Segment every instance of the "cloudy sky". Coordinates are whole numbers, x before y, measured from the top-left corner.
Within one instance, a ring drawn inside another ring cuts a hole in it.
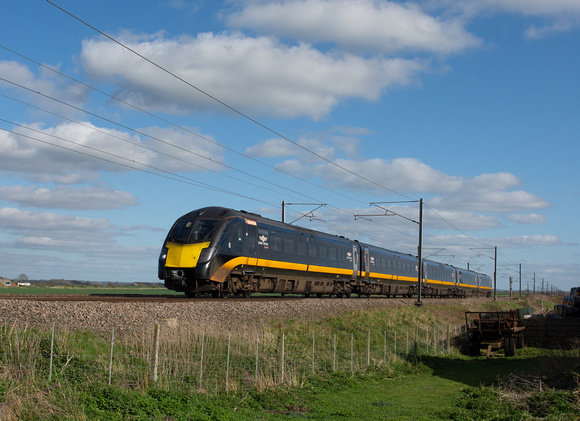
[[[498,247],[498,288],[508,288],[510,275],[517,279],[521,263],[523,288],[544,282],[566,291],[580,280],[579,214],[580,202],[580,2],[573,0],[430,0],[410,2],[359,0],[252,0],[212,1],[162,0],[78,2],[71,0],[23,0],[3,5],[0,50],[0,276],[14,278],[25,272],[31,279],[63,278],[96,281],[156,281],[157,257],[166,233],[175,219],[193,209],[215,205],[247,210],[280,220],[282,200],[288,202],[286,221],[412,254],[417,252],[419,197],[424,199],[424,257],[493,274],[494,247]]]

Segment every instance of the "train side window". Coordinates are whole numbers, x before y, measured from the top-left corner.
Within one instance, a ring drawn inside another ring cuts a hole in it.
[[[325,259],[325,261],[328,257],[328,248],[324,246],[319,246],[319,255],[320,259]]]
[[[309,249],[308,252],[309,257],[314,258],[316,258],[318,254],[318,249],[316,244],[310,243]]]
[[[271,239],[271,250],[275,252],[281,252],[282,250],[282,240],[280,236],[278,235],[274,235],[272,232]]]
[[[329,250],[329,259],[332,261],[336,261],[337,259],[337,249],[333,247],[330,247]]]
[[[291,238],[284,238],[284,253],[294,255],[295,253],[295,240]]]
[[[307,252],[307,242],[303,239],[302,238],[298,240],[297,247],[297,254],[301,256],[306,256]]]

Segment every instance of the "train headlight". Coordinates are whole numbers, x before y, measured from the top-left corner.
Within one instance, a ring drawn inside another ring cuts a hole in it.
[[[164,265],[166,261],[168,250],[168,248],[167,247],[163,247],[159,257],[159,263]]]

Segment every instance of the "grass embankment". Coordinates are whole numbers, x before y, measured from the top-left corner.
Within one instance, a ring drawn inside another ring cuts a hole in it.
[[[148,355],[138,347],[123,350],[128,356],[122,382],[107,385],[108,341],[90,333],[72,332],[58,345],[63,350],[53,364],[58,368],[50,382],[47,375],[40,375],[35,366],[39,364],[25,348],[35,348],[45,356],[50,353],[50,343],[35,332],[28,337],[39,342],[31,346],[25,342],[22,331],[16,338],[10,327],[5,327],[0,338],[0,356],[3,360],[0,375],[0,419],[5,420],[126,420],[271,420],[295,418],[314,419],[348,419],[367,420],[386,419],[518,420],[523,419],[574,420],[580,412],[580,360],[578,350],[556,351],[528,348],[519,351],[515,358],[504,358],[501,352],[489,359],[468,357],[455,350],[419,356],[389,353],[384,362],[379,351],[369,367],[359,366],[352,372],[348,369],[293,377],[291,382],[268,388],[247,388],[228,393],[199,392],[194,379],[156,384],[134,372],[138,366],[148,367]],[[375,327],[393,330],[416,326],[419,331],[431,329],[435,325],[464,322],[463,311],[472,309],[459,301],[455,306],[428,305],[422,308],[411,306],[371,311],[356,312],[311,323],[294,320],[279,321],[270,328],[271,337],[276,338],[280,330],[286,334],[289,342],[310,344],[312,333],[332,335],[334,331],[350,337]],[[503,310],[515,307],[515,302],[487,302],[477,310]],[[518,306],[540,307],[540,299],[533,301],[519,301]],[[97,356],[94,360],[77,358],[90,350]],[[74,366],[74,376],[59,376],[70,366]],[[95,366],[101,364],[103,373],[96,375]]]

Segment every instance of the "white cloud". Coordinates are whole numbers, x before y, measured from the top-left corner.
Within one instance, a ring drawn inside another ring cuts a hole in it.
[[[91,244],[97,242],[110,241],[113,235],[114,225],[104,218],[92,219],[58,214],[47,212],[25,211],[13,208],[0,208],[0,228],[18,237],[18,243],[34,244],[41,246],[52,243],[73,245],[87,251]]]
[[[327,164],[321,164],[314,167],[310,171],[311,175],[319,176],[333,186],[358,190],[362,189],[381,193],[385,191],[370,183],[361,177],[371,180],[391,190],[402,192],[422,191],[432,193],[453,192],[462,187],[465,181],[462,177],[447,175],[414,158],[400,158],[390,161],[379,158],[367,159],[369,160],[356,161],[340,159],[335,162],[340,166],[350,171],[350,174],[335,165]]]
[[[447,54],[459,52],[481,45],[481,40],[463,28],[461,22],[454,20],[446,20],[426,14],[418,5],[413,3],[379,2],[371,0],[296,0],[280,2],[261,2],[248,4],[239,12],[231,14],[227,20],[231,27],[255,30],[279,37],[288,37],[311,43],[335,42],[342,48],[358,52],[393,52],[424,51],[440,54]]]
[[[512,214],[508,216],[509,220],[517,223],[526,224],[544,224],[547,220],[546,216],[535,213],[531,213],[527,214]]]
[[[334,127],[324,131],[302,135],[294,145],[291,141],[279,138],[270,139],[261,143],[247,148],[245,153],[252,156],[263,157],[274,157],[278,158],[289,157],[299,157],[306,162],[312,162],[318,159],[314,154],[330,160],[343,153],[349,156],[356,156],[361,142],[359,136],[367,135],[371,132],[368,129],[344,126]],[[283,162],[280,167],[286,166]]]
[[[72,209],[76,210],[97,209],[111,209],[120,208],[128,206],[136,206],[138,201],[132,194],[125,192],[110,189],[91,187],[74,188],[62,186],[54,188],[45,188],[34,186],[0,186],[0,200],[15,202],[22,207],[33,207],[49,209]]]
[[[3,249],[26,249],[32,253],[46,253],[46,259],[50,259],[49,254],[55,254],[60,258],[66,257],[70,260],[82,259],[77,270],[84,273],[83,277],[92,276],[86,269],[101,259],[155,261],[155,256],[158,252],[158,246],[152,247],[132,247],[122,245],[115,240],[117,236],[126,236],[125,229],[121,229],[105,218],[85,218],[76,216],[62,215],[50,212],[25,211],[13,208],[0,208],[0,227],[10,238],[2,243]],[[119,273],[131,273],[130,269],[121,265],[116,268]],[[49,267],[48,263],[44,265],[45,270]]]
[[[431,239],[440,243],[447,244],[453,244],[453,247],[464,248],[485,249],[485,244],[496,246],[499,248],[529,248],[539,246],[562,246],[562,241],[557,235],[527,235],[506,237],[490,238],[482,238],[470,237],[463,235],[442,235],[440,236],[432,236]],[[478,240],[477,244],[474,240]],[[488,249],[485,253],[489,253]]]
[[[509,172],[487,173],[472,177],[449,175],[414,158],[398,158],[391,161],[379,158],[366,159],[344,159],[335,157],[348,145],[347,153],[354,156],[360,141],[355,138],[338,136],[334,137],[326,133],[300,138],[300,145],[332,162],[323,162],[320,158],[305,150],[290,146],[277,138],[247,149],[248,152],[273,157],[293,157],[276,165],[280,170],[290,173],[299,173],[313,179],[319,178],[321,183],[333,189],[347,189],[351,191],[371,193],[377,195],[382,195],[389,191],[404,194],[419,192],[425,195],[434,197],[429,198],[429,205],[441,212],[445,211],[462,212],[453,216],[457,220],[472,220],[469,224],[480,229],[497,227],[500,223],[495,219],[473,214],[469,215],[463,212],[518,212],[551,208],[551,203],[533,194],[521,189],[523,183],[520,178]],[[524,218],[528,221],[542,221],[542,216],[535,215]]]
[[[220,168],[219,162],[223,161],[220,147],[209,141],[200,138],[188,132],[153,127],[139,130],[143,135],[136,135],[113,129],[101,128],[86,122],[80,124],[66,123],[53,127],[43,128],[41,124],[32,124],[28,125],[32,130],[20,127],[14,130],[29,137],[20,136],[12,133],[0,132],[0,171],[11,171],[22,174],[25,178],[39,182],[55,182],[63,184],[71,184],[98,179],[100,171],[123,172],[131,168],[150,167],[160,168],[170,172],[195,171]]]
[[[526,248],[540,246],[558,246],[562,245],[562,240],[558,236],[554,235],[541,235],[528,235],[509,237],[502,238],[498,238],[494,243],[500,247],[519,248]]]
[[[251,38],[240,35],[203,33],[194,38],[186,37],[166,39],[159,35],[155,38],[136,40],[136,36],[125,35],[120,39],[131,48],[232,107],[247,113],[289,118],[304,116],[319,119],[326,115],[342,100],[351,98],[378,99],[385,89],[409,84],[416,74],[427,69],[427,64],[419,60],[372,58],[367,59],[346,53],[322,53],[305,44],[286,46],[266,37]],[[217,111],[230,112],[195,89],[188,86],[112,42],[100,39],[84,40],[81,55],[82,63],[87,74],[94,78],[109,80],[119,88],[116,96],[149,110],[180,113]]]
[[[266,141],[260,144],[253,146],[247,148],[244,153],[251,156],[258,157],[269,157],[273,158],[290,156],[295,155],[297,150],[296,147],[287,141],[279,138],[274,138]]]
[[[457,194],[431,199],[430,202],[433,206],[450,209],[471,210],[476,210],[480,212],[517,212],[529,210],[536,210],[547,209],[551,207],[550,203],[531,193],[520,190],[514,191],[490,191],[473,194],[467,190]]]
[[[431,231],[433,229],[448,230],[452,227],[447,223],[449,222],[457,229],[464,231],[470,231],[475,230],[479,231],[498,228],[502,226],[497,217],[480,213],[476,213],[478,209],[472,212],[455,209],[443,210],[445,209],[437,209],[437,216],[428,210],[424,210],[424,214],[425,226],[428,226]]]
[[[53,101],[49,97],[54,98],[77,107],[82,106],[87,100],[89,96],[89,89],[79,84],[71,82],[64,78],[58,76],[53,72],[43,67],[39,67],[39,73],[35,74],[30,68],[20,63],[12,61],[0,61],[0,77],[12,82],[11,84],[0,80],[0,86],[7,88],[19,93],[28,101],[35,102],[39,107],[47,109],[54,113],[70,116],[78,113],[78,111],[61,103]],[[53,66],[57,71],[59,66]]]

